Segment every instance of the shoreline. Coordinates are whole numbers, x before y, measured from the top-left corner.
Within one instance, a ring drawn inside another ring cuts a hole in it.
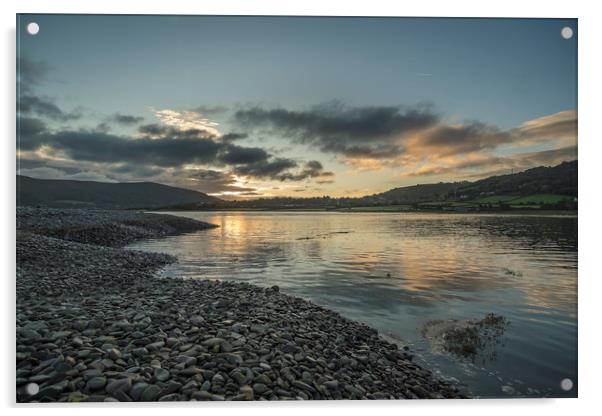
[[[391,214],[440,214],[498,216],[540,216],[544,217],[549,216],[578,217],[578,210],[538,210],[532,209],[494,210],[470,211],[438,210],[403,210],[369,209],[301,209],[292,208],[290,209],[253,209],[234,208],[230,209],[206,209],[198,210],[161,208],[163,209],[152,209],[144,210],[145,212],[166,213],[175,212],[188,213],[240,212],[265,212],[284,213],[288,212],[327,213],[338,213],[343,214],[366,213]]]
[[[455,387],[435,378],[431,372],[413,363],[411,354],[381,337],[376,330],[305,300],[280,293],[278,287],[264,288],[244,283],[204,280],[156,279],[159,268],[178,260],[170,255],[127,250],[122,248],[133,241],[202,230],[214,226],[181,217],[125,211],[42,209],[18,207],[17,212],[17,402],[48,401],[130,401],[344,399],[465,398]],[[35,395],[28,394],[29,383],[36,383],[40,389]]]

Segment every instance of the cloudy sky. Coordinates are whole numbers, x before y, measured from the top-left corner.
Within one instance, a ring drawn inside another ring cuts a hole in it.
[[[577,41],[561,37],[561,28],[568,26],[577,32],[576,20],[363,18],[21,15],[18,20],[17,151],[19,173],[31,177],[107,181],[153,181],[197,190],[227,198],[251,198],[259,196],[360,196],[412,184],[474,179],[544,165],[552,165],[577,158]],[[25,29],[29,22],[38,22],[40,33],[31,37]]]

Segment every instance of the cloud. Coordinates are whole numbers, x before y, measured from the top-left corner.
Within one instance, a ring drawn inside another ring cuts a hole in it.
[[[17,108],[20,114],[34,114],[49,119],[59,121],[67,121],[77,119],[81,117],[81,114],[72,112],[68,113],[61,110],[51,99],[30,95],[22,95],[18,97],[17,104]]]
[[[31,177],[47,179],[75,180],[88,181],[114,182],[116,181],[102,173],[91,171],[81,171],[73,173],[68,173],[61,169],[49,167],[38,167],[29,169],[23,168],[19,170],[18,174]]]
[[[213,116],[217,115],[222,114],[228,111],[228,107],[222,106],[221,106],[200,105],[196,107],[188,111],[190,111],[194,112],[207,116]]]
[[[407,172],[401,174],[401,177],[449,176],[453,174],[454,180],[461,179],[469,179],[482,178],[496,174],[504,173],[508,173],[512,170],[518,171],[542,165],[551,166],[559,164],[566,161],[571,161],[577,159],[577,146],[569,146],[564,148],[532,152],[519,153],[508,156],[497,156],[477,154],[473,154],[461,159],[453,159],[447,162],[441,161],[433,163],[428,163],[415,170]]]
[[[107,121],[114,122],[118,124],[126,126],[130,126],[138,124],[144,121],[144,117],[130,115],[126,115],[118,113],[116,113],[108,118]]]
[[[248,134],[244,133],[229,133],[222,135],[220,138],[221,141],[226,142],[230,142],[244,139],[248,137]]]
[[[31,60],[25,57],[19,57],[17,60],[17,112],[21,115],[34,115],[56,121],[68,121],[80,118],[81,114],[74,112],[66,112],[59,108],[51,98],[39,96],[33,92],[41,84],[46,81],[49,70],[48,65],[44,62]]]
[[[234,123],[239,127],[251,132],[259,132],[286,139],[315,148],[323,152],[333,153],[339,156],[339,161],[361,170],[380,170],[386,168],[399,168],[416,172],[428,166],[434,170],[444,171],[451,161],[463,160],[463,165],[458,165],[458,169],[474,168],[475,160],[491,160],[493,154],[501,148],[508,150],[527,146],[538,145],[556,148],[565,147],[576,144],[577,125],[577,113],[573,109],[528,121],[515,128],[503,129],[491,124],[479,121],[468,121],[454,124],[442,119],[427,106],[402,107],[396,106],[348,107],[337,100],[304,110],[291,110],[283,108],[266,109],[260,106],[237,110],[234,114]]]
[[[322,164],[318,160],[313,160],[306,163],[303,169],[299,172],[294,174],[289,172],[284,173],[277,175],[276,179],[283,181],[289,180],[292,181],[300,181],[311,178],[330,178],[328,179],[321,179],[316,182],[319,183],[326,183],[325,180],[329,183],[333,182],[332,178],[334,175],[334,173],[329,171],[324,171]]]
[[[258,188],[242,185],[236,176],[229,172],[221,171],[210,169],[195,169],[182,171],[177,175],[186,177],[186,178],[195,182],[198,188],[202,189],[206,192],[216,195],[230,194],[234,193],[239,194],[250,192],[256,192]]]
[[[235,111],[234,120],[239,126],[252,130],[266,129],[275,135],[287,137],[297,142],[314,146],[325,152],[340,154],[349,157],[359,157],[382,158],[392,157],[404,150],[399,142],[401,138],[408,133],[434,125],[439,118],[426,107],[405,108],[398,106],[350,107],[335,101],[300,111],[288,110],[283,108],[267,109],[256,107]]]
[[[493,149],[507,143],[512,142],[513,138],[510,132],[501,130],[495,126],[479,122],[472,122],[467,124],[453,125],[440,125],[417,133],[407,140],[405,149],[405,153],[416,155],[434,154],[439,157],[443,157]]]
[[[270,156],[268,152],[262,148],[252,147],[243,147],[226,143],[224,143],[216,159],[225,164],[232,165],[247,165],[262,162],[266,162]]]
[[[213,137],[221,136],[221,133],[217,129],[218,123],[207,118],[195,111],[179,111],[171,109],[165,109],[161,110],[154,110],[155,116],[164,124],[180,130],[197,130],[202,131]]]
[[[50,67],[44,62],[31,60],[26,57],[19,57],[17,60],[17,78],[18,94],[28,94],[36,86],[43,82],[47,77]]]
[[[17,136],[19,143],[23,137],[26,141],[29,139],[34,138],[42,133],[47,131],[46,125],[41,119],[29,117],[19,116],[17,118],[17,130],[18,136]]]
[[[36,135],[34,141],[26,137],[21,138],[20,147],[24,150],[34,150],[45,145],[63,153],[73,160],[112,163],[120,162],[153,164],[160,166],[178,166],[188,163],[210,163],[215,160],[220,147],[218,143],[206,138],[185,138],[177,140],[165,139],[154,140],[145,138],[134,139],[102,132],[81,130],[76,131],[64,130],[53,133],[49,132]]]
[[[518,138],[527,144],[531,144],[549,140],[558,140],[565,144],[576,143],[577,138],[578,118],[576,110],[568,110],[527,121],[517,128],[512,131]]]
[[[233,169],[233,172],[239,175],[256,178],[263,178],[279,180],[282,174],[288,170],[297,167],[297,162],[291,159],[283,158],[277,158],[272,160],[266,160],[260,161],[250,164],[238,166]]]
[[[34,153],[44,151],[45,157],[105,165],[105,171],[117,175],[128,173],[137,176],[161,176],[161,169],[183,169],[188,166],[213,166],[225,168],[231,174],[259,179],[272,179],[282,181],[299,181],[311,178],[331,177],[333,172],[325,172],[321,164],[316,161],[307,162],[300,172],[290,170],[298,167],[298,161],[286,158],[276,158],[264,149],[257,147],[243,147],[211,137],[206,137],[206,132],[198,130],[180,130],[171,126],[145,125],[139,127],[140,136],[135,138],[113,134],[103,130],[64,130],[52,131],[39,119],[21,118],[20,131],[19,151]],[[207,182],[208,178],[196,178]]]

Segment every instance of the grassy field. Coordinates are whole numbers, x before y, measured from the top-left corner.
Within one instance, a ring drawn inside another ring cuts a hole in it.
[[[489,196],[473,200],[473,202],[477,203],[498,204],[501,202],[507,202],[518,198],[517,196],[503,195],[492,195],[494,196]]]
[[[572,200],[572,196],[552,194],[536,194],[523,197],[504,195],[491,196],[477,199],[471,202],[485,204],[497,204],[504,203],[512,206],[519,205],[523,205],[536,206],[544,204],[554,204],[568,200]]]

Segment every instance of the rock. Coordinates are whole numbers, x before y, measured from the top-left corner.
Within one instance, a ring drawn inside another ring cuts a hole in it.
[[[156,401],[159,397],[162,390],[159,386],[152,384],[154,385],[149,385],[145,388],[140,397],[141,402],[142,401]]]
[[[69,394],[67,401],[70,402],[83,402],[87,401],[89,396],[78,391],[77,392],[73,392]]]
[[[332,380],[324,382],[324,386],[331,390],[335,390],[338,389],[339,385],[339,382],[335,380]]]
[[[36,340],[41,338],[41,336],[36,330],[25,328],[21,328],[18,332],[18,336],[23,338],[27,340]]]
[[[94,377],[90,378],[86,384],[86,388],[90,391],[94,391],[103,389],[107,383],[107,381],[106,377],[96,376],[98,377]]]
[[[190,322],[194,325],[198,326],[203,324],[205,321],[206,320],[202,317],[197,315],[190,318]]]
[[[145,346],[148,351],[155,351],[160,349],[164,347],[166,342],[160,341],[152,343],[151,343]]]
[[[292,341],[281,346],[281,351],[285,353],[294,353],[298,351],[299,349],[299,347],[294,343]]]
[[[160,397],[159,400],[160,401],[179,401],[180,399],[179,395],[177,393],[173,393],[171,394],[165,395]]]
[[[57,399],[65,388],[64,384],[56,384],[41,388],[37,394],[33,398],[37,400],[45,401],[46,400]]]
[[[161,368],[156,368],[154,372],[154,377],[159,381],[163,382],[168,380],[171,376],[169,371],[165,369]]]
[[[168,386],[163,389],[161,393],[161,396],[170,394],[178,392],[183,386],[182,383],[173,380],[169,382]]]
[[[194,399],[204,401],[211,400],[213,395],[207,391],[202,390],[200,391],[195,392],[190,396]]]
[[[142,394],[144,391],[149,385],[148,383],[144,382],[136,382],[132,387],[130,390],[129,394],[131,398],[135,401],[140,401],[141,399]]]
[[[243,396],[243,399],[249,401],[254,400],[254,389],[247,385],[241,387],[240,390]]]
[[[262,394],[268,391],[269,389],[266,384],[260,383],[255,383],[252,388],[254,392],[261,395]]]
[[[122,379],[114,380],[108,383],[105,389],[108,394],[113,395],[117,392],[122,392],[126,393],[130,390],[131,386],[131,378],[124,378]]]
[[[197,358],[183,355],[177,357],[177,361],[180,363],[183,363],[185,367],[188,367],[192,365],[196,365],[197,363]]]
[[[201,344],[204,346],[209,347],[213,347],[219,345],[220,345],[226,342],[227,341],[221,338],[214,337],[204,341]]]
[[[117,360],[121,358],[122,356],[121,352],[116,348],[112,348],[108,351],[109,357],[113,360]]]
[[[295,380],[290,384],[295,387],[299,389],[301,389],[305,391],[311,391],[309,392],[315,391],[315,389],[307,384],[299,380]]]
[[[261,383],[266,385],[270,385],[272,381],[269,377],[264,374],[260,374],[259,376],[255,377],[254,382],[259,383]]]
[[[140,347],[142,348],[137,348],[132,350],[132,353],[133,355],[143,357],[148,355],[149,353],[149,351],[144,347]]]

